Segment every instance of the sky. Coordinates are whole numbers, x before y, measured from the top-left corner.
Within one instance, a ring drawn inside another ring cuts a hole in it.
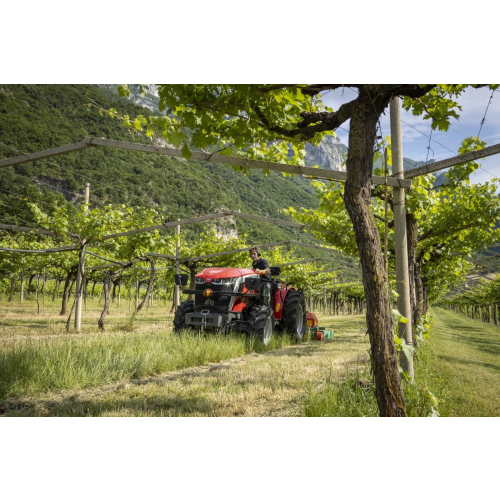
[[[429,153],[429,159],[441,160],[457,155],[460,146],[465,137],[474,136],[478,134],[492,91],[486,88],[474,89],[468,88],[457,101],[462,107],[459,120],[452,118],[448,132],[443,132],[436,130],[432,132],[432,138],[429,152],[428,150],[431,127],[430,120],[423,120],[421,116],[414,116],[411,112],[401,111],[403,143],[403,156],[418,161],[425,161]],[[500,91],[495,91],[493,95],[480,135],[481,139],[487,142],[487,147],[500,142]],[[500,177],[500,155],[493,155],[480,161],[481,167],[471,178],[471,182],[478,183],[490,180],[494,177]],[[341,104],[356,98],[356,91],[347,88],[325,93],[322,100],[336,111]],[[382,132],[384,136],[390,135],[389,107],[381,119]],[[337,129],[337,136],[348,147],[348,137],[349,121],[342,125],[345,130]]]

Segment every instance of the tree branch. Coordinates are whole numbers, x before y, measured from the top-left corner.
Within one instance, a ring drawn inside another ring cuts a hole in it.
[[[297,84],[277,84],[275,85],[271,85],[267,87],[266,86],[262,87],[257,87],[260,92],[265,93],[271,92],[275,90],[280,90],[286,88],[292,87],[296,87],[299,85]]]
[[[358,87],[354,84],[312,84],[302,89],[302,93],[311,96],[317,95],[319,93],[326,90],[334,90],[345,87]]]
[[[449,232],[450,235],[477,226],[477,223],[472,223],[450,231],[447,229],[443,230],[439,232],[435,232],[436,228],[431,229],[429,230],[420,237],[419,236],[418,241],[422,241],[429,238],[434,237],[441,236]]]
[[[382,217],[376,214],[373,214],[376,219],[380,220],[385,223],[385,219]],[[393,228],[394,226],[394,220],[390,220],[392,221],[388,221],[388,228]]]
[[[423,96],[431,90],[436,87],[436,84],[430,84],[422,86],[413,84],[398,84],[394,85],[382,85],[383,90],[384,88],[384,93],[389,94],[394,97],[395,96],[406,96],[412,98],[418,98]]]
[[[381,194],[383,193],[378,193],[374,190],[372,190],[371,196],[374,197],[375,197],[385,202],[385,196]],[[392,196],[389,195],[388,198],[388,203],[391,207],[393,210],[393,201]]]
[[[314,113],[304,112],[300,115],[305,119],[297,124],[297,129],[288,129],[275,125],[271,124],[261,109],[257,107],[253,109],[265,127],[270,131],[278,133],[287,137],[294,138],[296,137],[305,140],[311,139],[317,133],[336,129],[351,117],[353,106],[357,99],[347,103],[343,104],[337,112],[320,112]],[[312,126],[307,126],[311,123],[317,123]]]
[[[333,90],[344,87],[351,87],[357,85],[349,84],[313,84],[303,87],[299,84],[276,84],[262,87],[258,87],[258,90],[263,93],[266,93],[287,88],[300,88],[303,94],[308,95],[312,97],[325,90]]]
[[[300,129],[301,128],[307,127],[311,124],[320,122],[330,128],[324,128],[324,130],[334,130],[351,117],[353,106],[357,99],[344,104],[335,112],[302,112],[301,114],[303,121],[297,124]]]

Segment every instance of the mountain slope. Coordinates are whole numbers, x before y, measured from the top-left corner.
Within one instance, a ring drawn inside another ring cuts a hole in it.
[[[86,181],[91,183],[91,205],[127,203],[136,206],[152,206],[164,212],[166,219],[182,218],[229,209],[286,219],[281,210],[290,206],[314,208],[319,205],[308,179],[294,180],[275,173],[266,178],[260,171],[252,171],[247,177],[226,166],[149,154],[102,148],[93,148],[88,150],[17,166],[0,171],[1,196],[0,213],[3,222],[27,225],[34,223],[24,198],[45,203],[46,208],[56,203],[79,203]],[[138,114],[149,115],[150,111],[127,100],[118,98],[112,90],[90,85],[1,85],[0,90],[0,157],[5,158],[80,141],[84,136],[94,136],[145,143],[151,143],[148,139],[130,132],[117,120],[99,112],[91,103],[96,101],[104,110],[113,108],[132,117]],[[238,220],[236,226],[239,233],[247,233],[253,242],[266,242],[299,237],[297,230],[253,221]],[[310,235],[302,233],[302,239],[312,240]]]

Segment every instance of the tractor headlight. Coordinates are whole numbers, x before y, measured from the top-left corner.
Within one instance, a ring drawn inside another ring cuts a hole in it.
[[[237,278],[217,278],[219,279],[215,279],[213,283],[216,284],[233,284],[235,283]]]
[[[202,278],[196,277],[195,280],[195,284],[201,284],[205,283],[204,279]]]

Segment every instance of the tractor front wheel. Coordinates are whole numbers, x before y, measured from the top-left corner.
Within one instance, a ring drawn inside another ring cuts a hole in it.
[[[294,290],[290,290],[287,294],[285,298],[283,309],[282,319],[280,323],[280,329],[291,333],[297,341],[301,341],[306,331],[306,301],[303,294]]]
[[[247,333],[249,336],[253,336],[261,340],[264,345],[268,346],[272,336],[274,324],[274,313],[272,308],[267,306],[255,306],[250,310],[246,327]]]
[[[193,312],[194,308],[194,301],[190,300],[181,303],[178,307],[175,312],[174,321],[174,332],[178,333],[186,328],[186,315]]]

